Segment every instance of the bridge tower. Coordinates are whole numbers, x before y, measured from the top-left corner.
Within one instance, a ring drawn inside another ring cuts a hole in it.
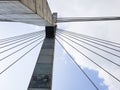
[[[55,37],[56,29],[56,21],[57,19],[57,23],[70,22],[83,22],[99,21],[103,21],[120,20],[120,17],[97,17],[73,17],[57,18],[57,14],[52,14],[48,4],[47,0],[0,0],[0,21],[4,22],[19,22],[36,25],[41,26],[45,26],[45,33],[46,35],[41,49],[39,54],[38,59],[33,72],[29,85],[27,90],[51,90],[52,88],[52,72],[53,74],[52,68],[53,70],[54,52]],[[120,65],[103,56],[80,44],[70,39],[72,35],[72,38],[76,40],[84,43],[88,45],[103,51],[119,58],[120,58],[120,56],[118,55],[105,50],[97,47],[93,45],[88,43],[88,42],[96,44],[104,47],[108,49],[108,48],[112,50],[119,51],[119,50],[109,47],[108,46],[109,45],[113,47],[119,47],[120,44],[104,40],[88,36],[80,34],[78,35],[77,37],[75,33],[67,32],[66,34],[69,38],[66,37],[64,33],[64,35],[60,35],[74,43],[95,54],[117,66],[120,66]],[[89,60],[112,77],[119,82],[120,82],[120,80],[115,76],[105,69],[88,57],[80,51],[75,47],[73,46],[68,42],[61,38],[61,39],[78,52]],[[91,83],[96,89],[97,90],[99,90],[97,86],[94,83],[79,65],[74,61],[75,63],[78,67],[88,79]],[[87,44],[85,41],[81,41],[80,35],[88,39],[82,39],[87,41]],[[67,51],[67,49],[66,51],[73,61],[73,59]],[[88,40],[89,38],[94,41],[93,42]],[[16,63],[14,61],[14,63],[9,66],[9,67]],[[1,72],[3,73],[5,70]],[[95,40],[97,43],[94,42]],[[64,50],[66,50],[65,49],[63,46]],[[78,39],[79,37],[80,39],[80,40]],[[102,42],[103,44],[103,45],[101,44]],[[107,46],[105,46],[106,43]],[[6,71],[8,69],[7,67]],[[76,37],[78,38],[73,38]]]
[[[55,35],[56,27],[52,26],[47,26],[46,29],[46,36],[41,49],[36,65],[32,76],[30,84],[28,90],[51,90],[52,82],[52,71],[53,65],[54,51]]]
[[[0,0],[0,21],[15,22],[19,22],[36,25],[41,26],[45,26],[45,31],[46,35],[44,41],[39,55],[38,58],[34,71],[32,76],[30,82],[28,89],[29,90],[51,90],[52,82],[52,71],[53,65],[54,51],[55,35],[56,27],[55,18],[56,16],[52,14],[48,4],[47,0]]]

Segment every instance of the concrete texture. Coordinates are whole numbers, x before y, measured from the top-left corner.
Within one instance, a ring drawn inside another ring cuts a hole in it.
[[[0,21],[15,22],[22,22],[24,23],[37,25],[42,26],[53,26],[55,24],[53,19],[52,14],[48,5],[47,0],[0,0]]]
[[[35,68],[31,79],[31,82],[30,82],[28,90],[51,90],[52,84],[52,73],[53,65],[54,49],[54,42],[55,42],[54,38],[45,38],[44,43],[43,41],[43,45],[40,52]]]
[[[49,27],[46,27],[46,36],[41,49],[36,65],[34,71],[29,85],[28,90],[37,90],[35,89],[40,90],[46,90],[44,89],[51,90],[52,88],[52,75],[53,71],[52,73],[53,68],[54,52],[55,37],[56,27],[51,26],[47,26]],[[48,31],[53,31],[51,32]]]

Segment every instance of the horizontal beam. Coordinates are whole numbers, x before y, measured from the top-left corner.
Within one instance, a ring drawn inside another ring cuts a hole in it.
[[[51,11],[48,4],[47,0],[20,0],[21,2],[22,3],[30,9],[35,13],[51,24],[54,25],[55,24],[53,19]]]
[[[54,26],[55,24],[54,19],[53,21],[53,17],[48,4],[47,1],[48,0],[0,0],[0,21],[3,22],[20,22],[24,23],[37,25],[40,26]]]
[[[47,22],[39,16],[36,14],[31,14],[33,13],[29,14],[31,13],[27,14],[23,13],[24,14],[8,14],[0,15],[0,21],[2,21],[6,22],[4,21],[9,22],[23,22],[28,24],[39,25],[43,26],[44,25],[49,25],[48,22]]]
[[[70,22],[83,22],[96,21],[109,21],[116,20],[120,20],[120,17],[65,17],[61,18],[57,18],[57,23]]]

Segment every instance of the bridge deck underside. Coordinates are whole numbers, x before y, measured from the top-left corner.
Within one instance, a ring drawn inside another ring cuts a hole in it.
[[[47,21],[41,17],[33,11],[24,5],[18,0],[13,1],[9,0],[11,1],[4,0],[0,0],[0,21],[7,22],[20,22],[24,23],[37,25],[40,26],[50,26],[51,24]]]

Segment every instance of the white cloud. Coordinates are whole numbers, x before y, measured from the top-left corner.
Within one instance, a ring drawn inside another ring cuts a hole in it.
[[[48,0],[51,5],[50,5],[53,11],[57,11],[59,16],[95,16],[119,16],[120,14],[120,9],[119,11],[120,5],[120,0]],[[118,42],[120,42],[119,36],[120,30],[119,32],[120,26],[120,22],[118,21],[116,22],[110,22],[112,23],[106,22],[99,22],[81,23],[75,23],[66,24],[65,26],[61,25],[61,28],[66,29],[70,31],[73,31],[89,35],[101,38]],[[109,90],[119,90],[120,88],[119,82],[118,82],[111,77],[102,70],[97,67],[93,64],[91,63],[87,60],[82,55],[78,54],[77,55],[75,51],[74,53],[72,49],[70,49],[70,51],[76,60],[82,67],[86,67],[93,70],[97,70],[99,73],[99,77],[104,79],[104,84],[109,86]],[[20,25],[22,26],[21,29],[23,30],[19,31],[22,34],[29,31],[29,32],[33,31],[31,27],[33,27],[32,25],[28,27],[27,25]],[[6,33],[11,32],[9,26],[11,29],[16,28],[15,27],[12,28],[10,23],[3,27],[5,28],[0,28],[8,31],[3,35],[3,33],[0,34],[0,36],[1,38],[5,36]],[[120,69],[118,68],[113,68],[110,66],[109,65],[110,72],[111,70],[114,74],[115,75],[120,78]],[[35,28],[36,31],[40,29],[37,25]],[[0,24],[1,27],[3,25],[1,24]],[[26,31],[26,27],[28,28]],[[16,27],[17,27],[16,30],[18,27],[17,25]],[[67,48],[69,49],[70,48],[66,47]],[[6,35],[9,36],[11,35]],[[79,61],[77,60],[80,59]],[[16,32],[15,33],[16,35]]]
[[[119,16],[120,14],[120,9],[119,11],[120,5],[120,0],[52,0],[52,2],[50,2],[52,10],[55,11],[59,12],[58,13],[61,17],[68,16],[84,16],[82,17],[89,16]],[[119,37],[120,30],[119,32],[120,26],[120,22],[118,21],[112,21],[110,22],[100,22],[78,23],[70,23],[66,25],[66,29],[69,31],[73,31],[75,32],[84,34],[100,38],[112,41],[119,42],[120,44],[120,35]],[[78,63],[84,67],[87,67],[91,69],[96,70],[99,72],[99,77],[104,79],[104,84],[109,86],[109,90],[119,90],[120,88],[119,82],[114,79],[109,75],[104,72],[104,71],[97,67],[93,64],[89,62],[84,57],[79,54],[76,54],[76,52],[73,53],[72,49],[71,49],[66,46],[66,48],[70,50],[70,51]],[[102,64],[108,65],[109,69],[108,70],[112,72],[118,78],[120,78],[120,68],[111,68],[113,67],[109,65],[103,61],[102,63],[100,62]],[[63,29],[64,29],[64,27],[60,27]],[[77,61],[79,59],[81,60]]]

